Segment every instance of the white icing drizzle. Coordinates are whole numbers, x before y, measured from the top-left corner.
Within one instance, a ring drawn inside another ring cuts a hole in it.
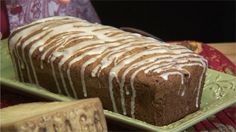
[[[124,49],[131,46],[127,46],[124,45],[120,46],[116,48],[113,49],[114,52],[111,52],[104,57],[103,58],[101,61],[101,63],[96,67],[92,70],[92,76],[95,77],[98,72],[98,76],[99,74],[104,68],[108,66],[117,58],[124,54],[124,53],[120,51],[122,50],[126,50]]]
[[[58,67],[60,75],[60,76],[62,80],[63,87],[65,91],[68,96],[71,96],[66,85],[65,79],[63,75],[61,67],[63,65],[59,65],[59,69]],[[42,55],[44,56],[41,56],[41,67],[43,67],[42,64],[43,66],[42,62],[43,64],[42,60],[45,59],[46,54],[47,54],[51,48],[49,48],[49,50],[45,51],[47,52]],[[75,91],[74,87],[71,87],[73,93],[73,97],[78,98],[78,97]],[[69,42],[73,40],[74,39],[67,39],[63,42],[65,43],[58,43],[60,44],[64,44],[62,45],[66,44],[67,41],[69,41]],[[76,36],[71,35],[70,37],[80,37],[78,35]],[[57,57],[55,57],[50,59],[52,59],[53,62],[56,58]],[[71,78],[68,78],[70,82],[71,82]],[[60,85],[57,85],[58,89],[60,89],[59,86]],[[58,49],[61,47],[56,48]]]
[[[70,23],[61,25],[51,28],[45,28],[44,26],[45,30],[44,31],[40,33],[28,40],[29,41],[31,42],[32,41],[37,39],[41,37],[42,36],[38,36],[41,34],[45,34],[45,32],[49,31],[47,30],[52,30],[52,32],[51,32],[46,36],[41,39],[31,46],[29,54],[30,62],[32,68],[33,74],[35,78],[36,84],[38,84],[38,82],[36,74],[32,61],[32,55],[34,51],[40,47],[40,46],[45,45],[46,40],[48,40],[51,36],[51,34],[59,33],[63,33],[64,31],[64,29],[69,29],[67,30],[68,32],[72,31],[76,31],[73,27],[72,29],[73,25]],[[59,67],[60,77],[61,77],[64,90],[69,97],[70,95],[66,86],[64,78],[61,72],[61,70]],[[29,44],[31,43],[29,43],[25,42],[23,46],[22,45],[22,49],[23,51],[25,47]],[[57,80],[57,77],[56,79],[54,75],[54,80]],[[60,89],[59,87],[56,89]],[[23,57],[25,60],[24,56]],[[58,84],[57,86],[59,86]]]
[[[78,89],[75,88],[74,80],[72,79],[71,70],[72,65],[82,61],[80,72],[81,84],[84,97],[87,97],[89,94],[86,87],[86,83],[85,72],[87,67],[97,62],[97,65],[92,69],[91,74],[92,77],[99,77],[101,72],[106,68],[113,66],[110,70],[108,82],[109,88],[109,92],[114,112],[118,112],[113,91],[114,80],[118,83],[120,88],[121,105],[124,116],[127,114],[125,102],[125,96],[131,96],[130,109],[131,107],[131,116],[135,119],[135,100],[136,96],[135,81],[136,76],[142,71],[146,74],[153,73],[157,73],[163,80],[167,81],[170,75],[180,75],[181,79],[181,85],[184,85],[184,73],[188,74],[190,79],[190,73],[183,67],[190,66],[198,66],[203,67],[203,71],[199,81],[199,84],[193,92],[197,92],[196,107],[198,107],[198,103],[200,91],[201,82],[206,69],[206,63],[204,59],[193,53],[188,49],[181,46],[167,44],[148,37],[144,37],[138,34],[129,33],[115,28],[98,24],[91,24],[84,20],[71,17],[53,17],[34,22],[27,28],[14,35],[10,41],[10,50],[15,53],[16,57],[22,58],[22,63],[19,59],[18,65],[25,64],[26,69],[31,83],[32,80],[25,56],[23,52],[22,53],[22,57],[20,57],[18,51],[13,49],[20,47],[22,51],[28,46],[31,42],[37,40],[30,48],[29,56],[30,60],[30,64],[36,85],[38,82],[34,66],[32,62],[32,54],[38,49],[40,53],[40,67],[43,69],[44,62],[49,62],[52,69],[52,74],[57,87],[58,93],[62,93],[58,80],[56,76],[59,75],[62,81],[62,85],[67,95],[71,97],[65,78],[68,78],[73,97],[78,98]],[[43,31],[28,38],[23,44],[15,43],[20,37],[25,38],[33,31],[41,30],[39,29],[43,27]],[[131,91],[130,92],[125,84],[126,76],[132,71],[130,78]],[[46,26],[46,21],[50,21],[52,23],[59,21],[64,24]],[[133,53],[128,53],[131,51],[141,48],[146,50],[136,51]],[[186,88],[184,88],[179,96],[184,96]],[[56,74],[55,67],[53,66],[58,66],[59,74]],[[68,45],[75,41],[82,41],[77,44]],[[40,37],[49,31],[47,35],[41,38]],[[48,40],[55,35],[56,39]],[[57,65],[53,62],[58,59],[59,59]],[[59,33],[63,33],[62,37],[60,37]],[[87,60],[83,59],[88,56]],[[19,72],[21,72],[21,68],[19,68]],[[75,33],[69,34],[72,32],[77,32]],[[124,71],[121,74],[120,71]]]
[[[158,53],[164,53],[167,51],[165,50],[164,50],[158,47],[158,48],[151,50],[145,50],[136,54],[133,56],[129,58],[125,59],[118,64],[113,67],[110,71],[109,76],[109,89],[110,95],[112,102],[113,106],[113,110],[116,112],[117,111],[116,104],[114,99],[113,90],[113,82],[112,82],[115,77],[117,80],[117,75],[120,70],[126,65],[129,64],[139,58],[145,55],[148,55]],[[133,89],[133,94],[135,94],[135,92]],[[131,105],[133,101],[134,100],[131,100]]]
[[[23,82],[25,82],[22,71],[22,69],[20,67],[18,68],[19,70],[20,77]],[[19,66],[20,64],[20,60],[18,58],[17,62]]]
[[[20,78],[21,79],[17,78],[20,80],[24,82],[22,77],[22,73],[19,73],[17,69],[17,66],[16,65],[20,66],[19,65],[16,60],[14,56],[13,58],[14,55],[15,57],[14,52],[10,51],[10,54],[12,62],[14,69],[14,70],[16,74],[17,75],[21,75],[19,76]]]
[[[11,43],[9,44],[10,52],[15,53],[15,54],[18,59],[17,58],[18,62],[18,64],[21,66],[17,69],[19,69],[20,73],[22,73],[22,69],[24,69],[25,68],[24,63],[25,63],[21,58],[18,51],[17,46],[20,42],[16,41],[15,40],[15,45],[11,45]],[[28,78],[31,83],[32,83],[32,81],[29,71],[28,67],[26,67]],[[14,49],[10,49],[13,47],[16,47]],[[20,39],[22,38],[18,38],[18,40]],[[24,75],[19,75],[22,76]]]
[[[183,84],[183,82],[184,78],[182,73],[180,72],[174,71],[176,72],[170,72],[164,73],[160,75],[164,80],[168,80],[169,75],[176,75],[176,74],[181,76],[181,84]]]
[[[201,63],[203,64],[202,69],[203,67],[203,70],[200,77],[199,82],[198,88],[197,91],[198,89],[197,93],[196,102],[196,106],[198,109],[199,106],[198,101],[199,103],[200,90],[202,89],[200,89],[202,82],[204,73],[206,72],[207,68],[207,60],[205,60],[205,59],[201,57],[202,58]],[[203,62],[204,60],[205,62],[206,63]],[[195,89],[194,91],[196,91]]]
[[[108,46],[105,46],[99,47],[94,50],[87,51],[86,53],[79,56],[75,58],[71,61],[69,63],[68,70],[70,70],[71,65],[75,63],[76,62],[80,61],[83,57],[88,56],[86,55],[100,54],[106,50],[110,46],[119,45],[119,43],[112,43]],[[93,44],[98,44],[93,42],[94,43],[84,43],[84,46],[81,42],[80,45],[76,45],[76,47],[71,48],[63,53],[60,54],[64,55],[64,58],[59,62],[59,66],[62,66],[68,58],[69,58],[74,54],[70,54],[71,53],[75,53],[73,52],[77,49],[80,49],[86,46]],[[84,74],[85,68],[90,64],[96,61],[102,55],[100,55],[96,57],[91,59],[83,64],[81,70],[81,81],[83,89],[84,96],[87,97],[86,84],[85,85]],[[116,110],[116,106],[114,100],[115,99],[112,99],[113,105],[114,103],[113,108],[115,112]],[[111,98],[114,98],[112,90],[110,90]],[[70,86],[74,88],[73,83],[74,82],[70,81],[72,85]],[[118,41],[116,40],[111,40],[110,38],[111,42]],[[66,72],[70,74],[70,71],[68,71]],[[70,75],[68,75],[68,78],[70,78]],[[70,53],[68,54],[64,54],[67,53],[65,52]],[[103,43],[102,41],[102,45],[104,45]],[[115,48],[112,50],[116,50]],[[70,50],[74,50],[74,51],[70,51]],[[59,56],[61,55],[56,55]],[[118,48],[120,48],[119,46]]]
[[[167,63],[162,64],[160,63],[165,61],[168,59],[162,59],[164,60],[159,60],[159,62],[156,60],[158,63],[149,63],[151,64],[141,66],[141,67],[134,72],[131,76],[131,81],[130,79],[132,91],[131,104],[131,115],[134,119],[135,117],[134,113],[135,111],[135,102],[136,92],[134,86],[134,79],[139,72],[149,68],[155,65],[155,66],[158,65],[159,67],[171,65],[171,62],[166,64]],[[183,85],[183,80],[184,78],[182,73],[180,72],[166,72],[168,73],[164,73],[160,75],[164,80],[168,80],[168,76],[170,75],[174,75],[179,74],[181,77],[182,83]],[[146,70],[147,74],[149,71]],[[124,79],[123,77],[122,81]],[[170,58],[169,60],[171,60]]]
[[[30,62],[30,66],[32,70],[36,85],[39,85],[38,82],[37,76],[35,70],[35,68],[32,61],[32,55],[36,48],[37,49],[40,45],[44,44],[44,42],[51,36],[49,35],[45,37],[47,39],[39,40],[36,39],[38,39],[43,35],[44,35],[47,30],[45,30],[37,34],[32,37],[31,37],[24,42],[21,47],[22,54],[22,58],[26,65],[27,72],[28,74],[29,80],[32,84],[32,78],[29,71],[29,65],[27,63],[24,51],[26,46],[27,47],[30,43],[31,45],[31,42],[35,40],[38,40],[31,46],[30,48],[29,55],[28,55]],[[13,37],[16,37],[18,40],[20,37],[24,38],[27,37],[27,33],[29,29],[33,28],[31,27],[32,28],[28,28],[28,30],[26,30],[20,31],[24,34],[22,36],[19,36],[20,33],[17,34]],[[15,40],[13,39],[10,40],[10,51],[11,50],[12,46],[11,44],[14,42],[11,42],[11,40]],[[41,25],[40,28],[42,28]],[[63,24],[62,26],[64,26]],[[60,27],[59,25],[58,27]],[[45,28],[44,26],[43,28]],[[53,31],[55,31],[54,29]]]
[[[134,44],[138,44],[136,45],[134,45],[131,47],[130,43],[127,43],[128,45],[125,44],[120,46],[116,48],[111,49],[115,52],[111,52],[104,57],[103,58],[100,64],[92,70],[92,76],[95,77],[97,73],[99,77],[99,74],[103,69],[107,67],[115,60],[116,63],[116,58],[118,58],[129,51],[134,50],[132,49],[143,47],[148,44],[150,46],[152,46],[151,43],[145,43],[147,44],[137,43],[132,43]],[[138,45],[140,44],[141,44],[143,45]]]
[[[112,103],[113,107],[113,111],[116,112],[118,112],[117,109],[116,103],[114,98],[113,91],[113,80],[115,76],[116,78],[116,74],[111,72],[109,74],[109,81],[108,79],[109,85],[109,91]]]
[[[88,55],[99,54],[101,54],[101,55],[98,56],[88,61],[87,63],[85,62],[81,69],[81,81],[83,89],[84,96],[87,97],[86,84],[85,85],[84,74],[85,68],[90,64],[94,62],[103,55],[101,53],[109,48],[109,47],[114,46],[118,46],[118,48],[115,48],[113,49],[114,51],[119,49],[121,47],[120,44],[121,43],[110,43],[109,46],[102,46],[105,45],[103,41],[96,40],[95,42],[93,41],[92,40],[90,44],[89,41],[84,42],[84,43],[82,42],[78,45],[73,46],[67,49],[62,52],[55,52],[54,54],[55,56],[59,56],[63,55],[63,57],[60,61],[59,63],[59,67],[60,67],[65,64],[66,61],[74,55],[74,52],[78,50],[79,49],[93,45],[95,45],[95,47],[99,47],[97,49],[90,51],[85,52],[88,54],[83,54],[75,58],[70,62],[69,63],[68,69],[67,73],[69,80],[71,80],[69,73],[70,74],[71,65],[79,61],[84,57]],[[119,41],[119,39],[114,40],[110,39],[108,40],[111,42]],[[74,89],[73,83],[74,82],[70,81],[71,88]],[[132,38],[134,37],[130,36],[126,36],[127,39],[131,37]],[[101,43],[100,45],[96,45],[99,43]],[[101,50],[102,49],[104,50]]]
[[[53,62],[49,63],[51,64],[52,72],[53,77],[56,84],[57,89],[59,94],[61,94],[62,93],[60,87],[59,88],[59,83],[57,79],[54,67]]]
[[[132,90],[131,105],[131,114],[132,118],[135,118],[134,111],[135,113],[135,101],[136,93],[134,85],[134,80],[136,76],[139,72],[144,70],[154,65],[159,65],[160,67],[165,65],[167,64],[162,64],[160,63],[166,60],[164,59],[163,61],[159,61],[158,63],[153,63],[155,64],[151,63],[147,64],[148,65],[143,64],[140,68],[136,69],[135,71],[131,76],[131,77],[130,81]],[[157,58],[153,58],[155,62],[156,61],[157,61]]]
[[[26,61],[24,52],[22,52],[22,62],[20,63],[24,63],[27,71],[28,78],[30,83],[33,83],[31,75],[29,69],[29,67]]]
[[[74,55],[74,53],[80,49],[85,48],[83,47],[87,48],[87,46],[95,45],[96,48],[97,44],[104,44],[104,41],[99,41],[99,40],[97,41],[88,41],[82,42],[79,44],[64,50],[65,51],[59,52],[55,52],[52,54],[56,57],[62,56],[64,57],[60,60],[59,64],[59,68],[60,67],[70,58]],[[99,50],[98,48],[97,50]]]
[[[63,87],[67,95],[71,97],[70,92],[69,94],[68,90],[66,86],[66,83],[64,78],[63,73],[60,67],[59,69],[59,73],[62,80]]]
[[[78,35],[71,35],[69,36],[71,37],[67,38],[62,37],[61,41],[60,39],[58,43],[50,48],[49,48],[45,51],[41,57],[41,68],[43,68],[43,61],[48,53],[51,49],[56,47],[56,46],[61,45],[59,44],[65,45],[67,41],[69,42],[73,40],[74,39],[71,39],[69,38],[78,37]],[[66,86],[65,80],[61,70],[61,67],[59,67],[60,76],[62,80],[63,86],[66,91],[65,91],[68,96],[71,96],[69,92],[68,91],[67,87]],[[73,97],[75,98],[79,98],[78,97],[75,91],[74,87],[71,87],[73,93]],[[57,89],[61,89],[60,88],[57,80],[55,76],[54,77],[55,82],[58,84],[57,87]],[[71,84],[71,78],[67,78],[69,79],[70,86]],[[39,48],[44,48],[45,45],[44,45],[41,47]],[[59,46],[58,48],[56,48],[56,50],[60,48]],[[54,59],[57,59],[55,58],[51,59],[54,61]]]
[[[167,59],[161,60],[162,58],[166,58],[171,56],[169,55],[161,55],[163,56],[158,56],[158,58],[155,56],[151,58],[143,59],[143,60],[138,62],[131,65],[127,68],[126,69],[123,73],[122,76],[120,83],[120,87],[121,99],[121,103],[123,111],[124,116],[125,115],[127,114],[126,111],[125,104],[125,100],[123,92],[124,82],[125,84],[125,78],[128,73],[133,69],[139,67],[143,65],[143,66],[149,63],[152,64],[154,63],[152,62],[159,62],[154,64],[157,64],[155,65],[159,64],[164,61],[168,61],[169,60]],[[128,92],[128,93],[125,93],[129,95],[129,92],[128,91],[126,87],[126,92]],[[170,59],[169,59],[170,62],[172,60]],[[161,65],[160,65],[158,66],[163,66]],[[145,69],[147,68],[145,67],[144,67]],[[169,65],[168,63],[167,65]],[[147,66],[149,66],[148,64]]]
[[[60,48],[60,47],[57,46],[59,45],[63,45],[72,39],[73,40],[72,38],[75,37],[79,36],[77,34],[73,35],[71,35],[63,34],[65,35],[60,38],[56,38],[58,39],[55,41],[51,41],[50,43],[42,45],[39,49],[40,51],[41,49],[41,53],[44,49],[44,51],[41,57],[40,56],[41,63],[41,67],[43,70],[43,61],[48,53],[50,53],[48,52],[54,48],[56,48],[56,50]],[[47,49],[44,48],[49,45],[50,45],[53,44],[53,46],[52,46]]]
[[[69,82],[71,88],[74,96],[77,100],[78,98],[78,96],[75,90],[75,88],[73,84],[70,72],[70,70],[68,70],[66,71]]]
[[[68,65],[68,67],[67,71],[68,69],[67,73],[70,73],[70,71],[72,64],[73,64],[80,61],[82,59],[86,56],[95,54],[99,54],[103,52],[104,50],[104,48],[100,50],[100,48],[98,48],[88,51],[81,55],[75,58],[71,61],[70,61]],[[81,80],[84,96],[85,97],[87,97],[87,93],[84,79],[84,76],[81,76]],[[71,86],[74,88],[73,83],[73,81]],[[81,74],[83,75],[82,71],[81,69]]]
[[[33,65],[32,59],[32,55],[34,51],[36,48],[34,48],[38,46],[36,45],[40,43],[40,40],[39,43],[33,44],[30,49],[29,53],[29,57],[30,63],[32,70],[35,80],[36,85],[40,85],[39,84],[35,70],[34,63]]]
[[[11,54],[11,55],[13,62],[15,59],[15,64],[18,64],[16,65],[15,66],[19,65],[18,66],[19,73],[17,74],[20,74],[20,79],[24,82],[25,82],[22,71],[23,68],[24,70],[24,66],[22,62],[20,56],[19,58],[18,50],[14,49],[9,51]],[[16,59],[17,57],[19,59]],[[16,70],[17,72],[17,67]],[[16,55],[16,58],[15,57]]]

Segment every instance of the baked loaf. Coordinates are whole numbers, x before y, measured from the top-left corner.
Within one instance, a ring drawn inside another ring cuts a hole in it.
[[[97,24],[93,24],[79,18],[67,17],[52,17],[50,18],[42,19],[17,29],[12,33],[9,39],[9,47],[13,62],[20,80],[42,86],[55,93],[62,94],[76,98],[95,97],[99,97],[101,100],[105,109],[111,110],[155,125],[165,125],[175,121],[199,109],[200,100],[206,71],[207,63],[202,57],[182,46],[169,44],[147,37],[136,34],[123,31],[113,27]]]
[[[42,102],[22,104],[8,107],[0,110],[1,118],[0,127],[3,132],[80,132],[78,131],[85,132],[106,132],[107,130],[105,118],[103,113],[103,109],[100,101],[97,97],[93,99],[86,99],[78,101],[65,102],[61,102],[43,103]]]

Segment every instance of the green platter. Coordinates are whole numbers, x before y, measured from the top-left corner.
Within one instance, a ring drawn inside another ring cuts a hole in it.
[[[201,101],[201,106],[200,110],[187,116],[182,119],[175,122],[169,125],[161,127],[158,127],[147,123],[118,114],[107,110],[104,110],[106,117],[116,121],[121,122],[130,126],[133,126],[141,128],[145,130],[154,131],[169,131],[173,132],[177,131],[181,131],[199,122],[212,115],[233,104],[236,103],[236,77],[215,71],[209,69],[207,72],[207,76],[205,84]],[[3,40],[5,41],[1,41],[0,48],[0,55],[1,59],[0,68],[0,83],[5,85],[14,90],[15,90],[52,100],[67,101],[74,99],[67,97],[49,92],[43,88],[30,84],[22,83],[16,80],[16,75],[13,68],[9,54],[7,44],[7,40]]]

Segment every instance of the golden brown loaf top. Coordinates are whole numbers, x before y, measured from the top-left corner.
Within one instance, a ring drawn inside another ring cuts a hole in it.
[[[5,132],[8,131],[39,131],[43,130],[48,131],[69,131],[73,132],[80,131],[107,131],[105,118],[103,112],[102,106],[100,101],[96,98],[92,99],[88,99],[77,101],[61,102],[57,102],[45,103],[41,102],[22,104],[16,105],[1,109],[0,114],[1,112],[1,130]]]
[[[36,21],[28,25],[16,29],[11,35],[9,39],[9,46],[10,52],[13,57],[13,63],[19,67],[17,71],[21,81],[33,83],[39,85],[46,84],[46,82],[39,83],[40,78],[39,72],[45,69],[51,69],[44,71],[50,72],[53,77],[53,81],[56,85],[57,93],[61,93],[65,92],[66,95],[78,98],[78,84],[81,85],[81,91],[79,93],[83,92],[83,97],[88,97],[88,91],[94,89],[90,84],[86,83],[92,79],[96,78],[106,84],[107,89],[112,106],[113,111],[118,112],[117,104],[117,100],[114,95],[119,95],[121,108],[124,115],[129,115],[135,119],[137,87],[135,87],[138,75],[141,74],[143,78],[148,84],[150,76],[160,77],[167,85],[170,76],[175,76],[180,77],[180,81],[176,79],[181,85],[185,85],[186,80],[193,80],[191,73],[188,67],[200,67],[199,74],[195,83],[196,87],[193,91],[197,95],[194,103],[198,109],[200,93],[202,87],[203,81],[207,66],[206,60],[185,47],[177,45],[173,45],[137,34],[126,32],[116,28],[108,26],[104,26],[97,23],[93,24],[79,18],[67,17],[52,17]],[[126,96],[130,96],[130,103],[127,104]],[[179,94],[184,97],[185,90]],[[118,89],[119,93],[113,93]],[[130,108],[129,114],[126,110]],[[139,83],[144,83],[144,81],[139,81]],[[140,85],[139,87],[144,87]]]

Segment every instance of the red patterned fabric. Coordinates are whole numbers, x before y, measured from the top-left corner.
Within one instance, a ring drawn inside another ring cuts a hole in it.
[[[84,19],[85,19],[91,22],[95,22],[99,23],[100,21],[92,5],[89,0],[6,0],[7,9],[9,18],[10,28],[11,30],[19,26],[24,25],[38,19],[47,17],[52,16],[71,16],[78,17]]]
[[[234,63],[233,63],[226,57],[220,52],[217,50],[207,45],[201,45],[203,50],[199,53],[201,55],[205,57],[208,61],[209,68],[219,71],[234,75],[236,76],[236,67]]]

